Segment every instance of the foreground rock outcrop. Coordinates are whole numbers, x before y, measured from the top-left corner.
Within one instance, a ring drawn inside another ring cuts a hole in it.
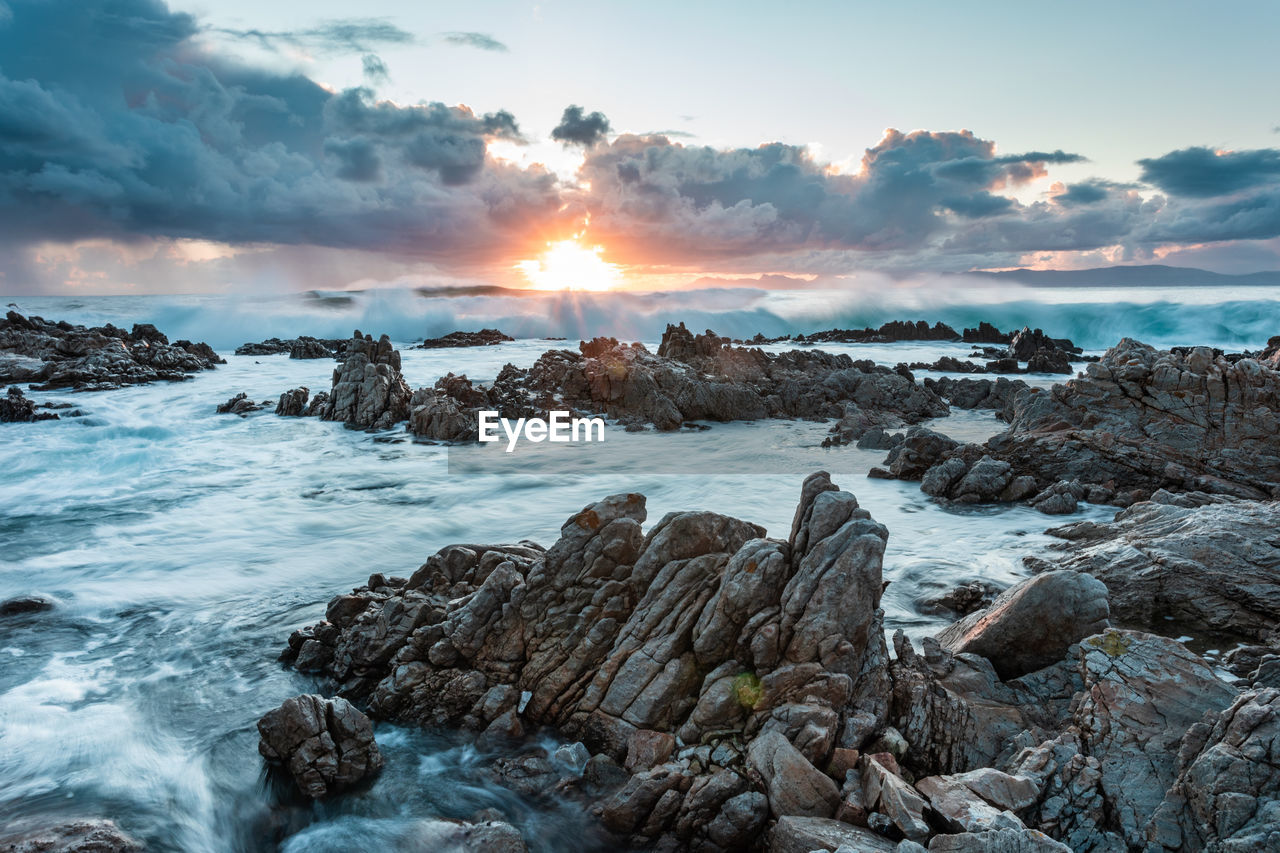
[[[944,850],[1201,850],[1217,839],[1267,839],[1278,784],[1271,770],[1273,694],[1260,689],[1244,702],[1201,658],[1168,637],[1108,627],[1107,587],[1089,574],[1059,569],[1032,576],[917,649],[898,631],[889,655],[879,606],[887,531],[822,472],[806,479],[789,536],[773,540],[753,524],[708,512],[671,512],[646,532],[644,497],[620,494],[589,505],[567,521],[556,544],[453,545],[439,551],[407,579],[374,574],[368,584],[330,601],[324,621],[291,635],[284,658],[299,670],[317,674],[376,717],[404,723],[470,729],[487,750],[513,744],[543,725],[579,743],[495,762],[493,778],[530,797],[563,790],[596,800],[595,814],[622,845],[698,850],[916,849],[899,841]],[[567,779],[555,767],[576,767]]]
[[[259,752],[270,764],[281,766],[291,776],[302,794],[316,800],[349,789],[376,775],[382,767],[383,760],[374,739],[371,721],[343,698],[328,699],[315,695],[302,695],[285,701],[280,707],[264,715],[258,722],[260,737]]]
[[[484,387],[452,373],[413,395],[410,430],[419,437],[438,440],[463,440],[476,438],[478,410],[493,410],[508,418],[545,417],[552,410],[569,410],[585,415],[603,414],[631,426],[650,424],[660,430],[676,430],[689,421],[722,421],[804,417],[848,419],[850,433],[875,427],[896,427],[947,414],[949,410],[937,395],[907,377],[873,363],[818,351],[793,351],[776,355],[759,350],[736,347],[710,332],[696,336],[682,326],[669,326],[656,356],[639,344],[626,345],[604,337],[580,344],[579,352],[555,350],[544,353],[528,371],[507,365],[493,383]]]
[[[225,362],[206,344],[181,340],[173,343],[151,324],[135,324],[129,332],[111,325],[88,328],[64,322],[51,322],[36,316],[26,317],[11,309],[0,323],[0,385],[15,383],[36,383],[39,390],[66,388],[78,390],[103,390],[156,381],[180,381],[195,373]]]
[[[56,420],[60,418],[56,413],[38,410],[35,402],[26,397],[18,386],[10,386],[5,394],[0,397],[0,423],[26,423],[44,420]]]

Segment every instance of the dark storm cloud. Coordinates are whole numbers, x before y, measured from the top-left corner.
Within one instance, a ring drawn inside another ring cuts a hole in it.
[[[1280,150],[1270,149],[1218,152],[1206,147],[1192,147],[1171,152],[1159,157],[1140,160],[1138,164],[1142,167],[1142,180],[1172,195],[1199,198],[1205,198],[1230,194],[1262,185],[1280,182]]]
[[[233,38],[251,41],[268,50],[278,50],[283,46],[301,47],[326,52],[366,52],[376,45],[414,43],[413,35],[384,19],[365,18],[361,19],[340,19],[321,22],[313,27],[282,31],[269,31],[250,29],[215,28],[209,31]]]
[[[442,34],[442,38],[451,45],[468,47],[495,52],[508,52],[507,45],[488,34],[477,32],[450,32]]]
[[[514,116],[504,111],[485,114],[437,103],[406,107],[379,100],[362,88],[333,94],[304,77],[246,68],[208,52],[192,39],[201,32],[196,20],[152,0],[14,0],[11,21],[0,27],[0,242],[19,243],[50,239],[188,237],[235,243],[313,244],[475,260],[514,249],[533,228],[559,220],[560,196],[556,180],[539,167],[524,170],[486,159],[486,140],[520,138]],[[394,31],[354,25],[324,28],[333,44],[364,45],[370,38],[399,39]]]
[[[1095,204],[1109,198],[1115,193],[1135,189],[1137,185],[1119,183],[1096,178],[1069,184],[1059,193],[1052,197],[1053,202],[1064,207],[1071,207]]]
[[[602,112],[595,111],[587,115],[582,107],[572,104],[564,110],[559,124],[552,130],[551,138],[567,145],[580,145],[588,148],[604,140],[611,128],[608,119]]]

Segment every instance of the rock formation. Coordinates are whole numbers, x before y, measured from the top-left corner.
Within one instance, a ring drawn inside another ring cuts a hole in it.
[[[1165,633],[1180,632],[1234,642],[1263,642],[1280,635],[1280,504],[1158,492],[1151,502],[1138,503],[1119,513],[1111,523],[1081,522],[1048,531],[1064,541],[1052,557],[1031,561],[1032,569],[1059,568],[1085,572],[1101,580],[1109,590],[1112,616],[1121,624]]]
[[[35,403],[24,395],[21,389],[17,386],[10,386],[4,396],[0,396],[0,423],[26,423],[44,420],[56,420],[60,417],[56,413],[44,411],[38,411]]]
[[[589,505],[567,521],[556,544],[454,545],[440,550],[407,579],[381,575],[329,603],[324,621],[291,635],[284,658],[300,670],[321,675],[378,719],[473,730],[488,748],[518,743],[521,734],[545,725],[580,743],[494,763],[494,778],[528,795],[571,789],[596,798],[600,824],[624,845],[695,850],[918,850],[1200,850],[1222,839],[1264,850],[1274,835],[1277,690],[1259,688],[1241,699],[1203,660],[1172,639],[1108,626],[1106,587],[1088,574],[1059,570],[1034,575],[917,649],[898,631],[889,657],[879,605],[886,532],[823,472],[806,479],[788,537],[771,540],[755,525],[709,512],[671,512],[645,533],[645,498],[623,493]],[[575,767],[571,784],[554,768]]]
[[[300,336],[294,339],[271,338],[258,343],[246,343],[236,348],[235,355],[259,356],[288,353],[290,358],[304,359],[330,358],[339,356],[345,352],[347,341],[342,339],[322,339],[309,336]]]
[[[220,414],[234,414],[244,417],[253,412],[262,410],[266,406],[253,401],[246,392],[240,392],[216,407],[216,412]]]
[[[305,386],[287,391],[281,394],[274,413],[281,416],[288,416],[295,417],[307,414],[307,406],[310,393],[309,389]]]
[[[516,340],[497,329],[483,329],[477,332],[455,331],[438,338],[428,338],[413,347],[417,349],[429,349],[463,347],[489,346]]]
[[[1004,410],[1010,428],[984,443],[959,446],[941,455],[930,471],[882,472],[878,475],[920,479],[928,494],[955,500],[1027,500],[1048,513],[1071,512],[1079,500],[1127,506],[1163,488],[1172,492],[1196,491],[1254,499],[1280,496],[1280,374],[1248,357],[1231,361],[1204,348],[1163,352],[1125,338],[1077,378],[1047,390],[1030,388],[1017,392]]]
[[[559,349],[544,353],[528,371],[507,365],[490,386],[475,385],[464,376],[445,376],[431,389],[420,389],[413,397],[410,429],[418,437],[439,440],[474,439],[479,409],[496,410],[505,418],[544,417],[553,409],[569,410],[584,414],[603,414],[627,424],[652,424],[660,430],[672,430],[695,420],[731,421],[777,417],[840,418],[848,420],[850,438],[872,426],[896,427],[949,413],[940,398],[908,377],[872,363],[817,351],[795,351],[774,355],[758,349],[736,348],[711,332],[696,336],[682,326],[669,326],[656,356],[639,344],[625,345],[603,337],[581,343],[578,353]]]
[[[309,798],[317,799],[349,789],[376,775],[382,767],[383,759],[374,740],[372,725],[366,716],[343,698],[328,699],[315,695],[302,695],[285,701],[280,707],[264,715],[258,722],[260,754],[270,763],[286,770],[302,793]]]
[[[371,336],[363,335],[357,330],[345,345],[345,360],[334,370],[332,387],[321,411],[321,419],[343,421],[348,428],[383,430],[409,418],[409,405],[412,392],[400,373],[401,358],[385,334],[376,343]]]
[[[51,826],[20,829],[16,825],[11,825],[2,830],[5,834],[0,837],[0,851],[7,853],[142,853],[144,846],[119,828],[112,820],[101,819],[71,821]]]
[[[36,316],[26,317],[11,309],[0,323],[0,385],[12,383],[40,383],[38,389],[72,388],[76,390],[102,390],[161,380],[174,381],[186,379],[188,375],[224,363],[208,345],[183,340],[172,343],[151,324],[135,324],[130,332],[110,325],[88,328],[64,322],[50,322]]]

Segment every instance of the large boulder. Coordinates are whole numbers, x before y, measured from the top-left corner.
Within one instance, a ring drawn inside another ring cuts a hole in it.
[[[343,698],[328,699],[308,694],[286,700],[280,707],[264,715],[258,722],[260,754],[270,763],[285,768],[305,796],[317,799],[349,789],[374,776],[380,771],[383,761],[373,736],[372,725],[368,718]]]
[[[1027,579],[1006,590],[987,608],[970,614],[942,631],[937,638],[940,644],[954,653],[972,653],[988,658],[1001,678],[1010,679],[1038,670],[1063,659],[1071,645],[1108,627],[1109,615],[1106,585],[1089,575],[1070,571],[1052,571]]]

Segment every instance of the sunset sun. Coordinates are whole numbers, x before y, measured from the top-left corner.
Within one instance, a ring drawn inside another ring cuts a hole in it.
[[[536,290],[562,290],[606,291],[613,289],[621,281],[621,271],[617,265],[606,261],[601,257],[602,246],[584,246],[572,239],[549,243],[547,249],[538,259],[520,261],[516,266]]]

